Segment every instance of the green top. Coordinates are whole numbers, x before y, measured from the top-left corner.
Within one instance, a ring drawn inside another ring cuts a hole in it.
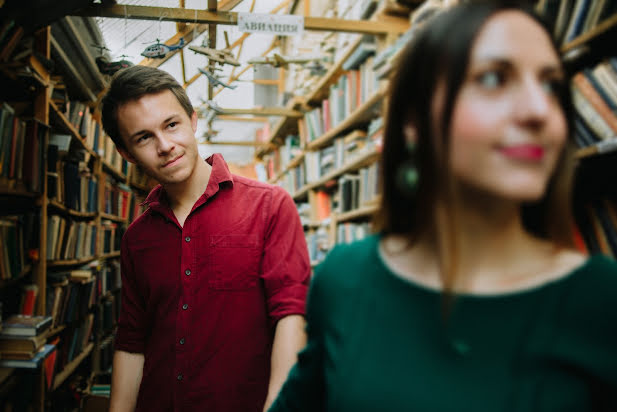
[[[443,315],[441,294],[403,279],[389,270],[378,253],[379,236],[372,236],[354,244],[337,246],[316,270],[309,293],[307,319],[308,342],[270,412],[287,411],[475,411],[560,411],[617,410],[617,263],[600,255],[589,258],[586,263],[564,278],[530,290],[489,296],[465,295],[458,296],[446,321]]]

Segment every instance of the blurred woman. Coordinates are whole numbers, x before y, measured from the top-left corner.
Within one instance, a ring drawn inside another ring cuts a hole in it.
[[[602,256],[585,257],[572,246],[571,196],[570,103],[567,80],[557,49],[543,23],[528,10],[488,2],[459,5],[429,20],[402,54],[390,91],[382,163],[382,204],[376,219],[377,234],[355,243],[336,247],[316,270],[308,298],[308,343],[270,411],[562,411],[617,410],[617,264]]]

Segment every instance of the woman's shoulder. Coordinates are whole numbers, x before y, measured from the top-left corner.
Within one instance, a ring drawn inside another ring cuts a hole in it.
[[[379,235],[369,235],[363,239],[349,243],[336,245],[328,254],[324,260],[316,267],[313,281],[321,284],[325,283],[329,287],[343,287],[347,288],[357,286],[365,281],[368,274],[372,272],[375,265],[377,254],[376,255],[379,239]]]

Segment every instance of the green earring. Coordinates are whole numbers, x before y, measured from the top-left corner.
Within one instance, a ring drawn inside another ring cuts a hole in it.
[[[419,180],[419,174],[416,166],[415,165],[415,142],[408,142],[406,148],[408,158],[398,167],[396,183],[399,191],[408,197],[412,197],[416,192]]]

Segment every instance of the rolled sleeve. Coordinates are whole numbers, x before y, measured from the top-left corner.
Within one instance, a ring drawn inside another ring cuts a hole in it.
[[[121,296],[121,309],[118,321],[118,327],[115,340],[115,349],[133,353],[144,353],[145,342],[146,320],[145,304],[137,286],[136,275],[133,265],[127,238],[127,234],[122,238],[121,257],[121,277],[122,281]]]
[[[277,186],[272,192],[272,199],[267,217],[267,226],[261,275],[265,288],[269,315],[273,323],[286,316],[299,314],[305,315],[306,298],[310,276],[310,265],[307,247],[301,223],[294,202],[288,193]]]

